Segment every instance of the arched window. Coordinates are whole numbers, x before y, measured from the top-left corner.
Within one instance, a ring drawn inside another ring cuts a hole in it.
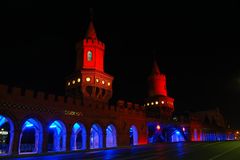
[[[108,125],[108,127],[106,129],[106,147],[116,147],[117,145],[116,137],[117,133],[116,132],[116,127],[115,129],[114,125],[110,124],[112,125]]]
[[[72,130],[71,139],[71,150],[82,150],[86,149],[86,131],[85,126],[81,123],[75,123],[73,126]]]
[[[129,130],[130,141],[130,145],[137,145],[138,143],[138,133],[137,129],[135,125],[132,125]]]
[[[55,120],[54,122],[49,125],[48,142],[48,150],[49,152],[54,151],[54,152],[65,151],[66,149],[66,128],[64,124],[62,124],[64,123],[58,120]]]
[[[12,152],[12,148],[14,132],[14,128],[12,120],[11,120],[7,117],[0,115],[0,147],[1,153],[0,151],[0,156],[6,155],[10,155]]]
[[[43,136],[43,131],[41,123],[38,120],[31,118],[26,120],[22,127],[22,131],[20,135],[19,147],[18,152],[19,150],[19,154],[28,154],[39,153],[41,152]]]
[[[87,57],[88,61],[92,61],[92,51],[88,51],[87,53]]]
[[[95,149],[104,147],[103,146],[103,133],[101,127],[97,124],[93,124],[90,131],[90,149]]]

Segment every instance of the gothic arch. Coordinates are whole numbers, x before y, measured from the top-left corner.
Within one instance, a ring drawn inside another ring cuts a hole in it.
[[[79,122],[75,122],[72,128],[72,130],[70,144],[71,150],[82,150],[86,149],[86,143],[87,137],[86,128],[84,124]]]
[[[18,150],[19,154],[27,154],[40,153],[42,152],[43,134],[43,129],[42,124],[38,119],[34,118],[28,118],[23,121],[21,129],[21,133],[19,139],[19,145]]]
[[[10,155],[12,152],[13,141],[14,135],[14,123],[12,119],[8,116],[2,115],[0,115],[0,133],[1,133],[3,140],[2,138],[3,143],[0,149],[2,150],[2,153],[0,155]]]

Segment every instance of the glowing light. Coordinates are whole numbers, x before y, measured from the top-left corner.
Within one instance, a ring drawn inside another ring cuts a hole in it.
[[[0,129],[3,131],[4,129],[5,128]]]
[[[162,101],[161,100],[161,104],[164,104],[166,102]]]
[[[182,130],[185,132],[185,128],[183,126]]]
[[[112,83],[108,82],[107,85],[110,86],[111,84]]]
[[[102,84],[105,84],[105,81],[102,81]]]
[[[239,134],[239,131],[237,131],[236,134]]]
[[[77,123],[75,123],[73,127],[73,131],[76,132],[80,127],[81,126]]]
[[[48,127],[51,128],[56,128],[57,126],[53,123]]]
[[[97,84],[99,81],[99,79],[96,79]]]
[[[156,129],[157,127],[157,130],[159,130],[161,129],[160,125],[157,125]]]
[[[154,105],[154,102],[151,102],[151,105]]]
[[[8,135],[8,131],[0,131],[0,135]]]
[[[26,121],[24,125],[26,126],[24,127],[29,127],[27,128],[32,127],[33,127],[33,124],[28,121]]]
[[[90,77],[86,77],[86,81],[89,82],[90,82],[91,78]]]
[[[70,84],[72,83],[68,82],[68,86],[70,86]]]
[[[79,77],[77,80],[78,84],[81,80]]]
[[[148,106],[151,104],[147,103],[147,107]]]
[[[155,103],[157,106],[159,102],[157,101],[155,101]]]
[[[72,84],[75,84],[75,80],[74,81],[73,79]]]
[[[176,134],[179,135],[181,133],[178,131],[176,131]]]

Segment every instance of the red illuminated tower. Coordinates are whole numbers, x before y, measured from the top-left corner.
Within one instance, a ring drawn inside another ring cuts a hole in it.
[[[109,75],[104,72],[104,61],[105,47],[104,43],[98,40],[92,18],[91,20],[85,38],[77,43],[76,48],[77,54],[76,73],[68,78],[66,84],[66,94],[73,97],[80,98],[84,101],[85,100],[93,100],[97,101],[106,102],[112,97],[112,85],[113,77]]]
[[[145,100],[145,105],[147,113],[149,117],[161,118],[166,119],[170,119],[173,111],[174,111],[174,99],[170,97],[169,98],[167,94],[166,81],[166,76],[160,72],[159,68],[156,62],[156,60],[153,65],[153,69],[151,74],[148,79],[148,88],[149,86],[148,92],[148,96]]]

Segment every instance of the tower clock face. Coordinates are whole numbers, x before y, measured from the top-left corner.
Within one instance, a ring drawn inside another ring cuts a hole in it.
[[[88,61],[92,61],[92,51],[89,50],[87,53],[87,57]]]

